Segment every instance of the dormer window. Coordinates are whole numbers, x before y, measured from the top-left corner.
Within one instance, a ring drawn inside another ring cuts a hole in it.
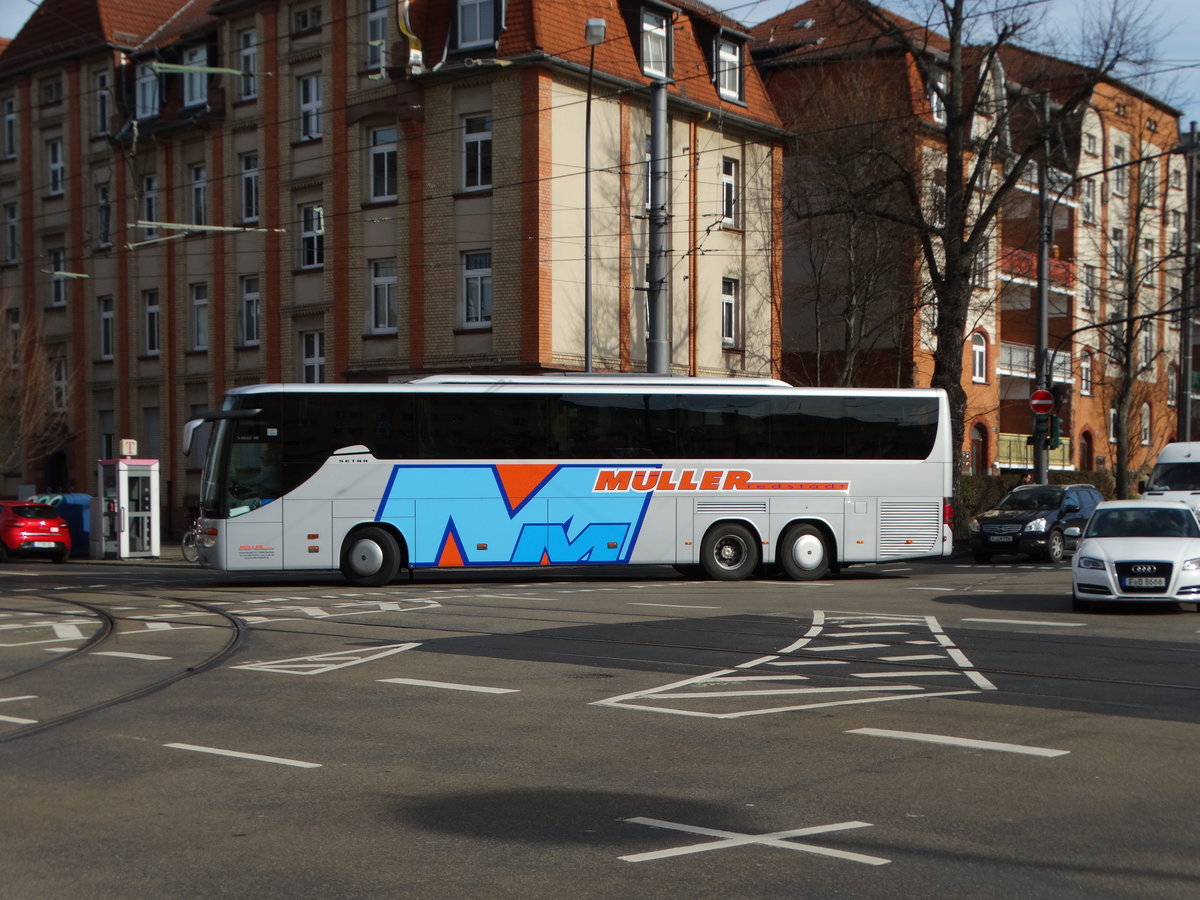
[[[462,48],[490,44],[495,42],[495,0],[458,0],[458,46]]]
[[[742,45],[734,41],[724,38],[717,41],[717,82],[719,92],[722,98],[732,100],[740,100],[742,96]]]
[[[642,12],[642,33],[641,52],[643,74],[661,78],[668,77],[669,50],[667,20],[666,16],[657,12],[646,10]]]

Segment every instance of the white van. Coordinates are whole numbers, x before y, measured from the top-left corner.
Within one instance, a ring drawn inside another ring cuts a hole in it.
[[[1166,445],[1160,453],[1148,479],[1138,485],[1144,499],[1170,499],[1183,501],[1194,507],[1200,507],[1200,442],[1177,442]]]

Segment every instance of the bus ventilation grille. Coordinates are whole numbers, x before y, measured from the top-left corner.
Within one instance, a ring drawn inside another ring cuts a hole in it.
[[[752,502],[697,501],[695,508],[697,513],[734,514],[765,514],[767,510],[767,501]]]
[[[908,556],[930,552],[940,545],[943,509],[940,502],[900,501],[880,501],[878,555],[882,558],[890,556]]]

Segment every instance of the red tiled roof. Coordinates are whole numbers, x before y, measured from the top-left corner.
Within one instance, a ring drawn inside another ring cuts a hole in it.
[[[871,19],[856,0],[809,0],[759,24],[752,31],[755,51],[778,49],[781,55],[811,57],[856,55],[899,46],[899,42]],[[908,20],[876,5],[880,14],[907,35],[916,47],[945,53],[949,48],[949,41],[932,29]],[[806,27],[802,23],[812,19],[812,24]]]

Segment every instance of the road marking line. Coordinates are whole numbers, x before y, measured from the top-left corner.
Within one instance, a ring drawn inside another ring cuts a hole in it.
[[[154,655],[130,652],[114,651],[96,651],[89,655],[101,655],[105,656],[147,660],[168,660],[173,658],[168,656]]]
[[[19,695],[21,696],[6,697],[0,698],[0,703],[32,699],[36,699],[36,695]]]
[[[483,693],[500,694],[520,692],[516,689],[509,689],[432,681],[398,678],[379,679],[381,682],[438,688]]]
[[[962,589],[945,587],[923,586],[914,586],[912,587],[908,587],[909,590],[920,590],[937,591],[950,592]]]
[[[284,765],[303,768],[319,768],[322,764],[284,758],[274,757],[244,752],[182,743],[170,743],[162,745],[168,748],[186,750],[223,756]]]
[[[891,672],[855,673],[853,677],[862,678],[904,678],[926,676],[959,675],[961,670],[902,670]]]
[[[624,820],[631,823],[717,838],[718,840],[682,847],[623,856],[619,859],[629,862],[642,862],[720,849],[758,844],[772,847],[802,851],[872,865],[881,865],[889,863],[887,859],[812,845],[792,842],[790,838],[820,834],[856,828],[871,827],[870,823],[854,821],[755,835],[687,825],[643,817],[637,817]]]
[[[795,661],[789,660],[770,661],[767,665],[778,666],[822,666],[849,665],[849,661],[837,660],[801,660]]]
[[[28,724],[35,724],[38,720],[0,715],[0,722],[5,722],[13,724],[19,724],[23,725]]]
[[[848,644],[832,646],[816,647],[810,646],[805,648],[807,652],[835,652],[889,647],[891,645],[880,643],[864,643],[862,644]]]
[[[961,621],[968,622],[993,623],[1003,624],[1028,625],[1058,627],[1083,627],[1088,623],[1076,622],[1046,621],[1030,620],[1016,620],[981,618],[965,618]]]
[[[689,609],[719,609],[722,607],[716,606],[699,606],[676,604],[637,602],[632,602],[627,605],[638,605],[652,607],[663,607]]]
[[[972,748],[1047,757],[1056,757],[1069,754],[1070,751],[972,739],[940,735],[869,728],[848,730],[846,733],[890,738]]]
[[[970,660],[959,649],[952,647],[948,647],[947,652],[951,659],[955,661],[962,669],[963,673],[982,689],[987,690],[996,690],[995,685],[988,679],[972,667]]]

